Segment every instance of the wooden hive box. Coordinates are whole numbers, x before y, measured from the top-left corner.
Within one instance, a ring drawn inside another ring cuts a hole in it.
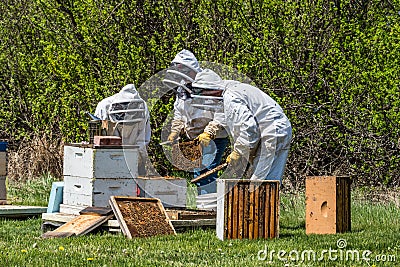
[[[351,213],[350,209],[351,203],[350,189],[351,181],[349,177],[341,176],[310,176],[306,178],[306,234],[329,234],[342,233],[351,230]]]
[[[279,233],[279,191],[280,181],[254,180],[221,179],[217,179],[217,220],[216,225],[217,237],[222,240],[227,239],[257,239],[262,238],[266,239],[278,237]]]

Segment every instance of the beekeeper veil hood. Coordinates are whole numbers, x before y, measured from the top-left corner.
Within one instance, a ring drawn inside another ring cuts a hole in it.
[[[109,116],[111,121],[116,123],[127,122],[138,122],[142,121],[145,117],[146,106],[145,102],[141,98],[134,85],[135,84],[128,84],[122,88],[120,92],[116,95],[109,108]]]
[[[164,79],[163,82],[168,88],[175,89],[179,87],[184,88],[187,92],[191,93],[190,85],[194,80],[195,75],[202,71],[196,57],[194,55],[191,51],[184,49],[178,53],[172,61],[170,66]]]
[[[192,84],[192,98],[197,100],[195,105],[208,109],[222,109],[222,99],[223,101],[222,93],[225,88],[225,82],[218,74],[213,71],[209,69],[204,69],[203,71],[197,74],[193,83]]]

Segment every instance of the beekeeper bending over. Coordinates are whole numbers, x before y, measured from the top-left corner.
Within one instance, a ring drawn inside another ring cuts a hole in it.
[[[150,121],[150,117],[147,105],[143,99],[140,96],[133,84],[128,84],[122,88],[120,92],[101,101],[97,106],[95,114],[98,117],[103,120],[110,120],[114,125],[112,135],[121,137],[123,145],[135,145],[139,146],[139,175],[144,175],[144,165],[147,158],[147,153],[146,146],[149,144],[151,135]]]
[[[194,92],[199,95],[206,96],[222,97],[225,118],[228,126],[229,132],[234,141],[233,149],[226,161],[232,164],[239,161],[242,157],[248,158],[253,167],[252,175],[250,179],[281,180],[283,175],[290,146],[292,131],[291,124],[278,103],[265,93],[254,86],[236,81],[223,81],[213,70],[205,69],[195,76],[195,80],[192,85]]]
[[[207,171],[219,165],[228,142],[228,135],[225,129],[214,122],[214,111],[196,107],[191,96],[191,85],[197,73],[202,72],[199,63],[193,53],[185,49],[178,53],[172,61],[169,69],[168,69],[163,83],[171,89],[176,90],[176,99],[174,103],[174,114],[171,126],[171,132],[168,137],[168,141],[176,141],[183,131],[190,140],[197,139],[202,145],[203,158],[202,163],[206,168],[194,171],[194,178]],[[212,193],[216,192],[216,186],[215,181],[217,177],[217,172],[196,183],[199,194]]]

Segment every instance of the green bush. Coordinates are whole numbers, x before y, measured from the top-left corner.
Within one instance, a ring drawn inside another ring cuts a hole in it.
[[[400,92],[398,84],[399,70],[399,3],[383,1],[237,1],[227,0],[205,1],[77,1],[25,1],[12,0],[0,3],[0,61],[1,85],[0,138],[7,138],[16,150],[20,142],[27,142],[34,136],[46,135],[59,138],[66,142],[78,142],[87,139],[87,121],[84,111],[92,111],[100,100],[118,91],[127,83],[133,83],[138,87],[151,77],[167,66],[177,52],[184,48],[192,50],[199,60],[221,63],[237,69],[252,79],[254,83],[277,100],[285,110],[293,125],[294,135],[286,176],[287,182],[295,187],[303,185],[305,175],[337,174],[354,176],[359,183],[396,185],[400,184],[397,168],[399,161],[399,144]],[[152,109],[153,140],[150,146],[151,156],[163,176],[170,171],[168,163],[163,161],[162,149],[158,146],[160,127],[172,108],[172,100],[164,99]]]

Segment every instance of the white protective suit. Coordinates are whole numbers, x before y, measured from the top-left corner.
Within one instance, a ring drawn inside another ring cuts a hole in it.
[[[133,84],[129,84],[124,86],[119,93],[115,94],[109,107],[108,114],[110,120],[117,124],[114,134],[120,136],[122,139],[122,144],[127,145],[138,145],[140,150],[146,150],[146,146],[149,144],[151,135],[150,121],[150,117],[147,105],[142,99]]]
[[[259,89],[251,85],[235,81],[224,81],[214,72],[210,70],[205,70],[197,75],[192,87],[197,87],[204,88],[206,82],[211,82],[223,89],[224,115],[230,134],[234,141],[234,150],[243,156],[248,157],[253,165],[253,173],[251,179],[281,180],[283,175],[284,170],[289,151],[292,131],[291,124],[278,103],[265,93]]]
[[[109,120],[108,113],[108,112],[110,105],[114,99],[117,94],[115,94],[102,100],[97,104],[94,115],[102,120]]]
[[[174,103],[174,115],[171,127],[171,132],[175,132],[179,134],[183,130],[189,139],[193,139],[195,138],[204,131],[216,138],[226,138],[228,135],[224,128],[213,121],[215,112],[194,107],[192,104],[193,99],[184,97],[179,97],[179,90],[177,97]],[[192,69],[196,74],[202,71],[196,58],[192,52],[184,49],[177,54],[171,63],[174,64],[182,64]],[[183,82],[188,83],[194,82],[190,77]],[[182,84],[182,81],[177,82]]]

